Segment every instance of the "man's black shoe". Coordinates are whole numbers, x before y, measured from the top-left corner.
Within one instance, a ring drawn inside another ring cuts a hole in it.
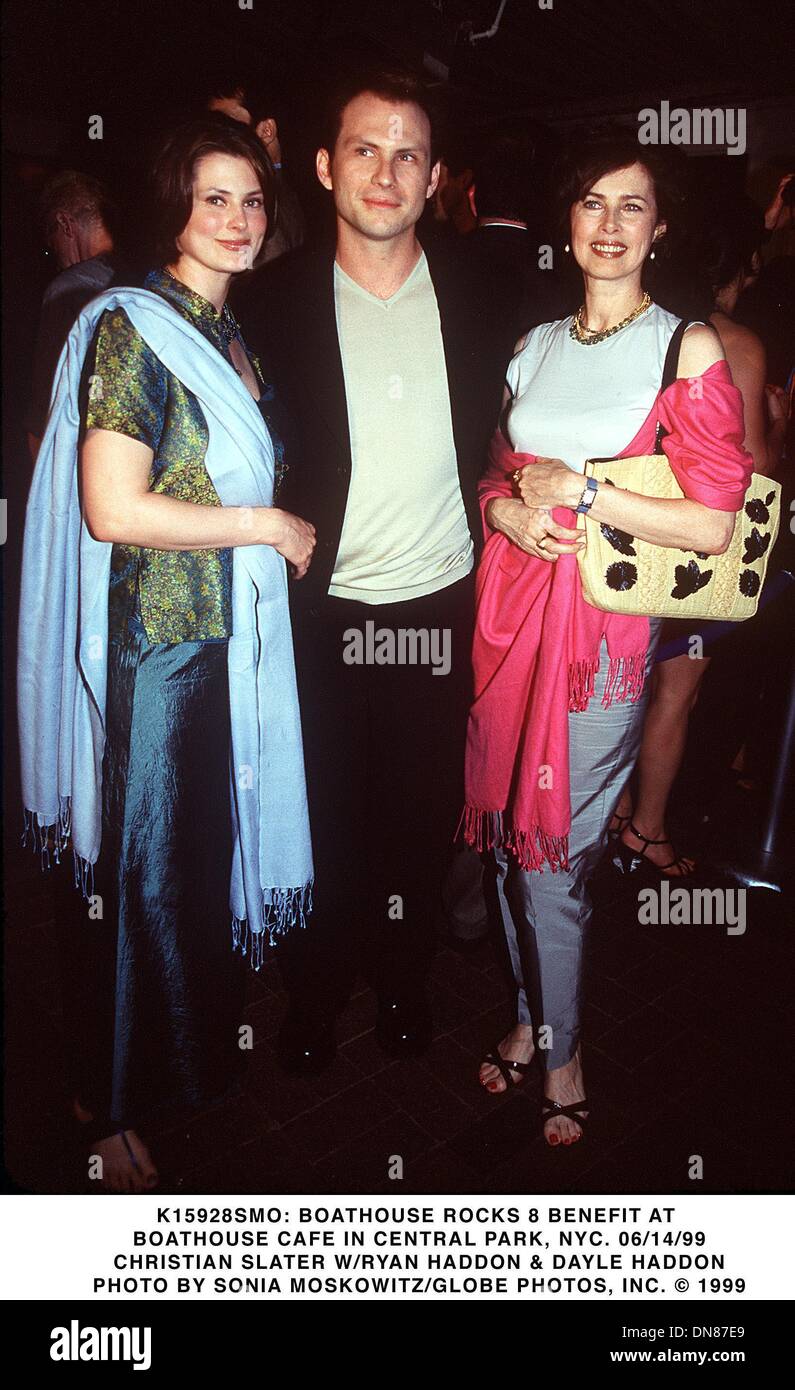
[[[306,1018],[291,1011],[286,1016],[278,1035],[276,1049],[279,1061],[283,1069],[292,1074],[309,1076],[318,1074],[333,1062],[336,1055],[336,1043],[332,1024]]]
[[[397,1057],[417,1056],[428,1050],[432,1040],[432,1019],[429,1007],[424,998],[408,1000],[381,996],[376,1027],[376,1038],[381,1049],[389,1055]]]

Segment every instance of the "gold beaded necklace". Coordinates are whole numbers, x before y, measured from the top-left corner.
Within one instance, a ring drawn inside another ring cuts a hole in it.
[[[584,345],[592,345],[600,342],[615,334],[627,326],[642,314],[652,303],[649,293],[645,292],[640,303],[635,310],[616,325],[599,331],[593,331],[584,327],[582,323],[582,316],[585,310],[584,303],[573,318],[569,331],[571,338]]]

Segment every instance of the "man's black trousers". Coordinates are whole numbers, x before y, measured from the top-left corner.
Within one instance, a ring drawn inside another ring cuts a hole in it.
[[[439,592],[407,601],[377,606],[329,596],[311,611],[295,599],[293,622],[315,869],[314,909],[305,930],[296,931],[278,948],[282,975],[296,1010],[328,1019],[343,1006],[357,975],[361,973],[382,996],[410,1000],[419,994],[434,945],[441,886],[463,802],[463,762],[467,715],[470,704],[474,578],[472,574]]]

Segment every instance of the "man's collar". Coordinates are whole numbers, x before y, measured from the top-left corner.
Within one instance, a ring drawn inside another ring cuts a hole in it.
[[[491,226],[508,227],[528,231],[528,223],[519,220],[504,218],[484,218],[479,220],[478,225],[478,230]]]

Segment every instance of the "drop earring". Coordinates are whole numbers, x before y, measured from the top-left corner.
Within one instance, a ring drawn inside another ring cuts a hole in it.
[[[568,254],[570,251],[570,244],[567,242],[564,247],[564,252]]]
[[[652,250],[649,258],[651,261],[655,260],[656,254],[657,253],[653,250]]]

